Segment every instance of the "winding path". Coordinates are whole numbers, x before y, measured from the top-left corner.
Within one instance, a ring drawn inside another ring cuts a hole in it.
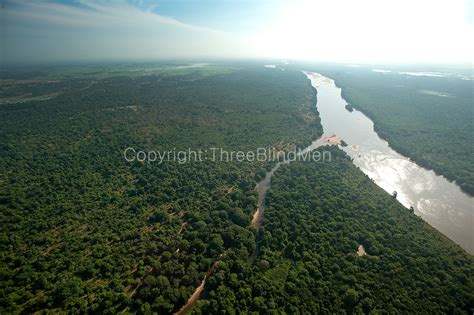
[[[179,311],[174,314],[178,315],[182,315],[185,314],[190,311],[195,304],[198,300],[200,296],[200,295],[204,289],[206,281],[209,277],[217,268],[219,263],[220,263],[221,259],[227,253],[223,252],[225,253],[220,254],[218,258],[210,268],[207,272],[200,284],[195,290],[194,292],[188,300],[185,305],[183,305]]]

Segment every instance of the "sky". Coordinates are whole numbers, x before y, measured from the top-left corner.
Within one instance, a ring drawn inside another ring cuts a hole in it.
[[[370,63],[396,63],[413,62],[436,63],[472,63],[474,30],[474,0],[258,0],[128,0],[109,1],[73,0],[64,1],[46,0],[0,0],[0,55],[0,62],[5,64],[14,63],[54,62],[90,60],[130,60],[244,58],[272,58],[290,60],[303,60]]]

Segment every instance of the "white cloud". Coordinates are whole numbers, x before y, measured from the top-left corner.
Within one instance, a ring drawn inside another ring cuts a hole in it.
[[[112,2],[104,3],[89,1],[81,1],[79,6],[72,6],[55,3],[33,2],[24,2],[4,9],[5,27],[2,41],[6,44],[2,52],[4,61],[29,61],[83,59],[144,59],[206,57],[231,57],[246,56],[250,54],[245,40],[237,35],[187,24],[172,18],[158,15],[146,9],[140,9],[124,2]]]
[[[336,61],[359,63],[402,62],[472,62],[474,30],[466,18],[468,8],[465,0],[385,0],[310,0],[276,1],[275,6],[280,8],[279,13],[271,18],[262,18],[261,29],[250,32],[236,29],[231,33],[184,23],[176,19],[156,14],[147,1],[138,1],[133,5],[124,1],[103,1],[81,0],[77,6],[48,2],[20,2],[2,9],[1,62],[82,59],[148,59],[171,58],[268,57],[283,59],[302,59]],[[252,5],[246,1],[241,5]]]

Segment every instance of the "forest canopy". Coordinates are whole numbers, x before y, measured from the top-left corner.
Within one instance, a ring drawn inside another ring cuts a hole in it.
[[[474,148],[472,144],[473,126],[473,80],[455,75],[443,76],[449,69],[433,69],[441,72],[428,72],[428,75],[420,75],[416,72],[412,73],[402,68],[397,71],[396,67],[386,70],[373,69],[369,66],[350,67],[346,65],[322,64],[316,67],[312,65],[307,67],[335,80],[337,86],[342,88],[342,95],[352,107],[360,110],[374,121],[375,131],[398,152],[412,159],[418,164],[435,172],[458,184],[464,192],[474,195]]]
[[[1,83],[0,138],[0,313],[31,313],[35,312],[169,314],[179,311],[206,276],[207,281],[192,313],[317,313],[368,312],[473,313],[473,258],[378,187],[353,164],[340,149],[324,147],[332,153],[332,160],[315,163],[295,162],[281,167],[275,174],[267,199],[267,207],[260,229],[250,224],[257,205],[256,184],[274,164],[258,161],[235,163],[208,161],[196,163],[150,163],[124,160],[123,150],[129,147],[157,151],[219,147],[230,150],[254,150],[259,147],[275,147],[282,150],[305,146],[322,136],[316,92],[301,71],[265,68],[261,65],[236,63],[196,69],[159,65],[150,72],[146,68],[103,66],[60,68],[13,72]]]
[[[458,246],[425,222],[374,183],[356,167],[352,163],[349,157],[340,149],[324,147],[318,150],[330,150],[333,161],[323,161],[318,163],[297,161],[281,167],[276,171],[267,199],[264,221],[257,234],[256,253],[247,260],[242,261],[241,254],[226,257],[216,273],[209,281],[208,296],[197,304],[201,313],[247,313],[251,312],[268,314],[277,312],[318,314],[337,313],[453,313],[472,313],[474,306],[474,259]]]
[[[56,83],[46,84],[51,78],[45,73],[23,73],[23,77],[11,79],[2,88],[10,99],[22,94],[26,85],[37,90],[36,95],[51,94],[51,86],[57,87],[55,97],[0,105],[1,144],[0,169],[0,255],[0,313],[31,313],[42,310],[66,310],[72,312],[100,312],[114,314],[123,310],[142,312],[150,308],[161,313],[175,312],[184,304],[215,259],[227,248],[235,248],[252,253],[255,247],[254,234],[248,226],[256,206],[255,181],[268,165],[257,161],[237,164],[213,162],[179,164],[170,162],[161,164],[129,163],[123,158],[123,150],[128,147],[156,150],[214,147],[245,150],[271,146],[305,146],[322,134],[316,107],[316,94],[302,73],[294,71],[281,72],[260,67],[232,68],[216,72],[215,68],[135,75],[118,74],[103,77],[73,68],[71,77],[57,74]]]

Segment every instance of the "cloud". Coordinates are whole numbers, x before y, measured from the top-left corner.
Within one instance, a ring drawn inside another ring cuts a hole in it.
[[[245,39],[237,35],[183,23],[173,18],[155,14],[150,6],[136,6],[126,2],[96,2],[83,0],[71,5],[49,2],[33,2],[7,3],[3,9],[4,27],[2,34],[2,62],[23,62],[98,59],[149,59],[172,58],[227,57],[245,56],[250,54]]]
[[[178,19],[157,14],[160,7],[156,1],[146,0],[75,0],[69,0],[68,4],[47,0],[7,1],[1,11],[2,16],[0,58],[0,63],[81,60],[125,60],[174,59],[181,58],[262,57],[372,63],[403,62],[472,62],[473,46],[471,38],[474,34],[472,18],[468,12],[474,1],[454,0],[431,1],[427,0],[358,0],[316,0],[272,1],[270,6],[260,6],[260,10],[255,10],[258,2],[243,1],[232,5],[227,2],[217,7],[207,2],[191,5],[179,3],[168,12],[181,12],[180,17],[194,23],[228,29],[227,32],[182,22]],[[258,22],[247,28],[238,23],[247,17]],[[200,12],[189,12],[189,8],[199,8]],[[215,8],[208,12],[205,8]]]

